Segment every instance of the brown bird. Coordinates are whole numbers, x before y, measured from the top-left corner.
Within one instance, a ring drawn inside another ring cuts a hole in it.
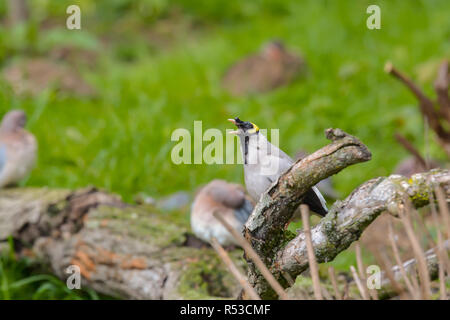
[[[195,198],[191,210],[191,228],[196,236],[206,242],[210,242],[211,238],[215,237],[221,245],[226,246],[235,245],[239,245],[235,239],[213,215],[215,211],[222,216],[230,225],[240,232],[242,232],[243,227],[253,210],[253,205],[250,199],[245,193],[244,188],[240,185],[220,180],[213,180],[201,189]]]
[[[84,80],[76,69],[68,65],[62,63],[56,62],[46,58],[32,58],[14,62],[3,70],[3,77],[17,95],[29,95],[33,96],[39,94],[48,88],[55,88],[61,93],[67,95],[73,95],[87,97],[93,97],[96,91]]]
[[[294,80],[304,68],[304,62],[302,58],[287,51],[284,46],[280,41],[271,41],[265,45],[259,53],[251,55],[233,65],[226,73],[223,79],[223,86],[234,95],[241,95],[251,93],[266,92],[287,84]]]

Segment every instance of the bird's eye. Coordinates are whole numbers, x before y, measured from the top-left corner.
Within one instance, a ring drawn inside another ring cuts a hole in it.
[[[259,131],[259,128],[256,124],[252,123],[251,123],[253,127],[253,131],[254,130],[253,132],[257,132]]]

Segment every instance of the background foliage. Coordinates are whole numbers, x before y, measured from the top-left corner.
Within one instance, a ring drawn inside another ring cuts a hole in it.
[[[30,0],[31,18],[29,22],[12,28],[5,23],[0,24],[0,68],[29,56],[46,56],[59,45],[94,51],[97,57],[93,68],[80,64],[75,67],[97,91],[95,99],[63,95],[51,88],[35,97],[16,96],[6,82],[0,82],[0,115],[13,108],[25,109],[29,117],[28,129],[36,135],[40,145],[38,165],[24,185],[74,188],[94,185],[122,195],[128,202],[140,191],[157,198],[180,190],[192,191],[215,177],[243,183],[243,169],[237,165],[174,165],[170,160],[172,130],[179,128],[193,129],[193,120],[203,120],[203,128],[230,128],[227,118],[238,116],[256,123],[262,128],[280,128],[280,147],[291,155],[301,148],[311,152],[327,143],[322,132],[329,127],[338,127],[360,138],[373,153],[372,161],[349,168],[335,177],[335,186],[344,196],[365,180],[389,174],[406,153],[394,140],[393,135],[398,129],[423,152],[425,143],[423,123],[414,98],[403,86],[384,73],[383,67],[387,59],[406,72],[431,95],[435,72],[441,59],[450,55],[450,2],[444,0],[422,1],[357,1],[197,0],[142,0],[79,0]],[[303,55],[308,65],[308,74],[291,85],[266,94],[235,98],[220,87],[221,75],[237,59],[259,49],[264,42],[274,38],[283,40],[290,49]],[[29,290],[12,289],[8,284],[20,279],[31,271],[20,262],[3,257],[0,266],[0,298],[74,298],[57,285],[51,294],[39,295],[43,286],[50,287],[58,280],[40,281],[38,287],[27,283]],[[82,31],[65,29],[66,7],[77,3],[82,9]],[[376,3],[382,8],[381,30],[366,29],[366,6]],[[431,143],[431,155],[436,158],[445,157],[435,144]],[[353,256],[344,256],[334,263],[347,267]],[[0,20],[5,21],[7,7],[3,0],[0,4]]]

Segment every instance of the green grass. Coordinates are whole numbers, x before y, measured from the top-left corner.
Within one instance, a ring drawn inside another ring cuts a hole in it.
[[[397,163],[408,154],[393,140],[394,131],[401,131],[422,151],[425,142],[422,120],[413,97],[401,84],[383,72],[384,63],[388,60],[412,77],[431,95],[434,72],[441,59],[450,55],[450,3],[446,1],[245,1],[200,1],[203,5],[190,1],[157,1],[150,11],[151,1],[141,2],[146,10],[142,15],[140,7],[124,0],[111,2],[111,11],[106,10],[107,2],[101,0],[97,7],[90,1],[80,1],[87,7],[82,31],[59,30],[60,36],[50,36],[30,28],[22,32],[15,44],[5,41],[11,37],[5,28],[0,33],[0,57],[5,65],[13,52],[16,56],[29,45],[37,52],[46,52],[42,43],[77,40],[79,45],[99,47],[100,57],[96,70],[81,70],[100,93],[97,99],[62,98],[50,90],[36,98],[17,98],[5,84],[0,84],[0,115],[12,108],[21,108],[27,111],[30,119],[28,127],[37,137],[40,146],[38,164],[25,185],[73,188],[94,185],[122,195],[129,202],[139,191],[158,197],[180,190],[192,190],[216,177],[243,183],[243,169],[238,165],[174,165],[169,156],[174,143],[170,141],[171,133],[178,128],[193,129],[193,120],[203,120],[203,128],[232,128],[225,119],[237,116],[256,123],[262,128],[280,128],[280,148],[293,155],[300,148],[313,151],[327,144],[323,131],[329,127],[338,127],[360,138],[371,149],[373,157],[370,162],[348,168],[335,177],[336,188],[344,195],[368,179],[389,174]],[[288,86],[267,94],[236,98],[230,96],[220,87],[220,79],[227,67],[239,58],[259,48],[261,44],[271,38],[281,38],[294,51],[301,52],[307,61],[309,72],[307,77]],[[178,19],[189,21],[194,27],[180,32],[168,48],[158,48],[144,36],[158,17],[169,17],[173,6],[179,7]],[[378,3],[382,10],[381,30],[366,29],[367,5]],[[40,13],[54,18],[65,3],[52,6],[42,0]],[[114,38],[113,46],[101,49],[96,33]],[[431,153],[433,157],[444,158],[438,146],[432,142]],[[96,17],[105,17],[96,23]]]
[[[99,295],[94,291],[90,289],[84,290],[73,289],[73,290],[68,289],[64,282],[60,280],[55,276],[43,274],[41,270],[37,270],[35,264],[28,258],[18,260],[12,250],[13,246],[10,242],[10,247],[4,252],[0,252],[0,300],[34,299],[32,300],[55,299],[77,300],[84,299],[90,299],[95,300],[99,299]]]

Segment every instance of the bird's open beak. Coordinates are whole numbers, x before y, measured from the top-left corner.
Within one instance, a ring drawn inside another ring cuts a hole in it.
[[[233,134],[237,134],[239,133],[238,130],[233,130],[235,131],[229,131],[226,133]],[[236,125],[236,121],[233,119],[226,119],[231,122],[235,125]]]

